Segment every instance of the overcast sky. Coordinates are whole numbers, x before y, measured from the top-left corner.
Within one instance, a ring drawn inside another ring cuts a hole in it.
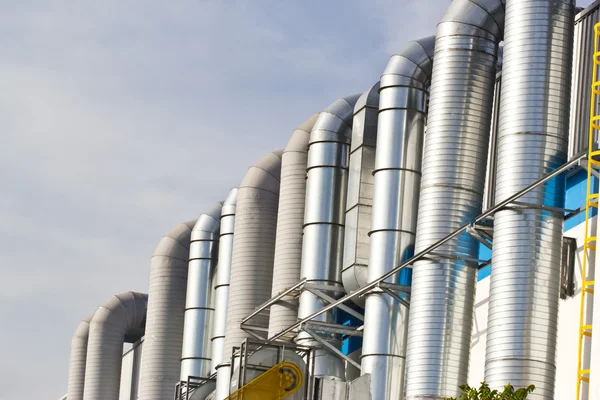
[[[436,33],[434,28],[446,9],[449,0],[286,0],[196,0],[158,1],[106,0],[100,1],[0,0],[0,271],[0,400],[14,399],[25,393],[31,398],[54,399],[66,392],[70,340],[77,323],[113,294],[129,290],[147,292],[150,256],[160,237],[178,223],[195,218],[242,180],[247,168],[267,152],[284,147],[293,129],[313,113],[323,109],[336,98],[365,90],[377,81],[391,54],[400,50],[407,41]]]

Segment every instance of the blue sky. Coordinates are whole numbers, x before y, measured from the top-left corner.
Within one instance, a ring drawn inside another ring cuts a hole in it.
[[[130,290],[147,292],[149,263],[156,242],[178,222],[194,219],[242,179],[247,168],[266,152],[284,147],[292,131],[306,118],[339,97],[366,90],[378,79],[391,54],[401,49],[407,41],[433,34],[449,0],[346,0],[342,1],[182,0],[175,2],[119,0],[93,1],[4,1],[0,6],[0,119],[3,125],[0,146],[0,350],[0,399],[9,399],[25,392],[32,398],[56,398],[66,391],[70,338],[79,321],[113,294]]]

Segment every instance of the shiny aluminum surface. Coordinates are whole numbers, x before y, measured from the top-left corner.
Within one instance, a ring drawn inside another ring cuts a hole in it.
[[[239,186],[235,222],[235,232],[233,245],[226,331],[224,346],[224,357],[230,357],[234,346],[238,346],[251,335],[240,328],[241,320],[270,298],[271,293],[276,229],[280,187],[281,151],[268,153],[250,168]],[[268,316],[260,315],[252,320],[252,324],[265,328],[268,326]]]
[[[308,144],[311,130],[319,115],[315,113],[295,130],[282,155],[281,182],[273,272],[273,284],[271,294],[273,298],[286,289],[291,287],[300,280],[300,275],[302,252],[302,242],[306,189],[306,171],[308,159]],[[273,335],[296,322],[298,314],[298,298],[287,297],[270,307],[269,336]]]
[[[496,201],[502,201],[567,162],[574,8],[574,0],[507,0],[502,93],[501,97],[498,142],[496,193]],[[537,389],[527,398],[538,399],[553,399],[556,364],[560,272],[563,223],[563,216],[532,208],[502,210],[495,215],[486,358],[486,380],[492,388],[500,389],[508,382],[519,387],[534,384]],[[519,202],[563,208],[564,204],[565,181],[562,175],[524,196]]]
[[[220,203],[212,207],[210,211],[201,215],[191,233],[186,298],[182,347],[180,380],[187,380],[189,376],[202,377],[207,377],[212,373],[211,362],[211,339],[214,310],[213,274],[217,264],[219,244],[220,220],[222,204]]]
[[[307,172],[307,180],[302,253],[301,278],[306,278],[307,282],[326,284],[339,287],[341,292],[328,294],[333,297],[339,297],[343,292],[341,277],[345,210],[348,173],[348,161],[352,130],[352,120],[354,107],[359,95],[353,95],[336,101],[320,114],[312,129],[309,141]],[[342,360],[333,354],[325,350],[317,352],[315,359],[315,376],[331,375],[342,378],[344,374]],[[303,318],[323,307],[324,302],[311,292],[304,290],[300,296],[298,318]],[[297,338],[299,344],[309,346],[318,344],[307,332],[300,332]],[[322,315],[318,320],[332,323],[336,322],[334,311]],[[340,346],[339,341],[332,337],[335,346]]]
[[[371,244],[368,274],[368,281],[376,279],[404,261],[413,254],[417,220],[427,93],[432,72],[435,36],[408,43],[405,49],[391,58],[381,80],[376,163],[374,177],[373,221],[370,234]],[[371,373],[371,395],[372,399],[395,400],[404,397],[404,374],[408,309],[384,293],[375,293],[367,296],[365,312],[365,323],[361,364],[361,374]],[[387,282],[401,283],[400,276],[396,275]]]
[[[143,351],[140,375],[140,399],[149,400],[162,400],[170,398],[173,394],[173,389],[179,381],[179,373],[180,369],[187,280],[188,276],[188,267],[190,236],[196,220],[179,224],[170,232],[161,238],[155,250],[151,260],[148,307],[148,313],[146,327],[146,338]]]
[[[491,113],[495,79],[498,44],[502,37],[504,13],[502,1],[489,0],[454,0],[438,26],[424,150],[415,252],[421,251],[452,232],[481,213],[487,160]],[[442,399],[446,397],[458,397],[460,390],[458,386],[467,382],[475,295],[476,268],[461,261],[445,258],[418,261],[414,266],[408,328],[406,374],[406,399]],[[437,249],[439,253],[474,258],[478,257],[478,242],[464,232]]]
[[[345,214],[345,232],[344,241],[342,279],[345,291],[349,293],[367,284],[367,269],[370,245],[369,231],[371,227],[371,222],[373,195],[373,172],[375,165],[375,149],[377,137],[377,115],[379,107],[379,81],[374,86],[360,96],[354,109],[351,146],[349,160],[349,170],[346,209]],[[364,307],[364,297],[353,299],[359,306]]]
[[[220,220],[220,231],[218,261],[214,281],[214,304],[215,312],[212,337],[212,369],[217,371],[216,394],[215,398],[221,400],[229,395],[229,385],[230,367],[228,363],[228,356],[224,354],[224,341],[226,329],[226,322],[230,281],[231,261],[233,246],[234,228],[238,188],[233,188],[230,192],[223,204]]]
[[[148,295],[134,292],[127,292],[114,295],[97,309],[89,325],[89,334],[83,400],[113,400],[119,398],[122,360],[124,339],[129,329],[142,329],[146,318]]]

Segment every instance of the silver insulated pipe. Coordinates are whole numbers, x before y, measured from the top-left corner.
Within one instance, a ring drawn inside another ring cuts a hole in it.
[[[379,107],[379,81],[374,86],[362,94],[357,101],[354,109],[352,133],[349,161],[348,185],[345,215],[344,244],[342,271],[342,280],[345,291],[349,293],[361,288],[367,284],[367,269],[370,245],[369,232],[371,225],[373,194],[373,172],[375,165],[375,151],[377,136],[377,115]],[[360,307],[364,307],[364,297],[353,299]]]
[[[374,172],[373,214],[370,235],[371,246],[368,268],[368,282],[378,278],[413,255],[416,233],[424,133],[426,118],[426,106],[433,65],[435,37],[431,36],[409,43],[406,48],[391,58],[381,78],[378,123],[376,160]],[[361,374],[371,373],[371,395],[373,399],[394,400],[403,398],[407,324],[408,320],[408,308],[387,294],[374,292],[368,295],[366,299]],[[410,284],[409,271],[404,271],[386,281],[395,284]]]
[[[233,246],[225,342],[224,347],[224,357],[231,357],[233,347],[238,346],[246,339],[252,336],[240,328],[241,320],[270,298],[272,283],[272,278],[279,197],[281,164],[282,151],[270,152],[250,168],[239,186],[235,223],[235,234]],[[268,325],[268,316],[260,315],[252,319],[252,324],[266,329]],[[222,367],[225,372],[231,367]]]
[[[70,400],[82,400],[83,396],[88,343],[89,331],[89,325],[94,315],[93,313],[80,322],[72,338],[71,346],[67,394],[67,398]]]
[[[219,243],[220,221],[222,204],[220,203],[212,207],[208,212],[201,215],[197,221],[191,233],[186,300],[182,348],[180,380],[186,381],[189,376],[200,377],[209,377],[212,371],[211,360],[211,347],[210,336],[212,332],[212,324],[214,316],[213,287],[213,274],[217,264]]]
[[[553,399],[555,382],[563,212],[540,210],[541,206],[564,208],[565,181],[562,175],[519,199],[519,207],[502,210],[495,214],[485,376],[491,387],[499,389],[509,382],[518,387],[534,384],[537,389],[527,398],[538,399]],[[496,202],[502,201],[558,168],[567,161],[574,10],[574,0],[507,0],[502,86],[497,152]]]
[[[427,125],[425,137],[415,253],[423,250],[481,214],[486,168],[498,46],[501,39],[504,22],[504,6],[501,0],[453,0],[437,29]],[[458,386],[467,383],[474,307],[477,264],[472,262],[478,258],[478,242],[465,233],[441,247],[427,259],[415,263],[413,271],[407,345],[406,374],[406,399],[442,399],[446,397],[458,397],[460,390]]]
[[[294,131],[282,155],[281,178],[281,185],[274,258],[272,295],[273,297],[296,284],[300,279],[300,274],[302,251],[302,240],[304,216],[306,187],[306,172],[308,156],[308,144],[311,130],[319,114],[313,114]],[[298,299],[293,297],[286,297],[270,307],[270,315],[268,337],[272,336],[295,323],[298,315]]]
[[[338,99],[320,114],[312,129],[309,141],[307,172],[307,181],[302,253],[301,278],[305,278],[307,283],[327,285],[339,288],[339,290],[327,292],[329,296],[338,297],[344,293],[341,278],[344,224],[348,171],[348,161],[352,130],[353,109],[360,94]],[[327,350],[315,350],[314,376],[329,376],[344,377],[344,369],[341,359]],[[324,307],[324,301],[307,289],[300,294],[298,318],[302,319]],[[298,343],[305,346],[319,346],[317,342],[306,332],[301,331],[296,339]],[[330,310],[314,320],[323,322],[336,323],[335,314]],[[335,346],[340,346],[339,340],[333,335],[330,339]]]
[[[148,309],[146,333],[142,354],[139,400],[164,400],[172,397],[174,388],[179,379],[187,280],[188,274],[189,248],[191,232],[196,222],[195,220],[179,224],[170,232],[161,238],[151,260]]]
[[[146,311],[148,296],[144,294],[132,292],[126,292],[113,296],[96,310],[89,326],[89,333],[86,368],[83,400],[112,400],[119,399],[123,346],[127,333],[131,330],[138,331],[143,328],[146,318]]]
[[[234,229],[238,188],[233,188],[230,192],[223,204],[220,220],[220,236],[219,243],[218,262],[214,282],[214,299],[215,317],[213,325],[212,344],[212,369],[217,371],[217,379],[216,398],[221,400],[229,394],[229,371],[226,354],[224,355],[224,345],[230,281],[231,262],[233,246]],[[225,369],[221,368],[223,361],[226,361]]]

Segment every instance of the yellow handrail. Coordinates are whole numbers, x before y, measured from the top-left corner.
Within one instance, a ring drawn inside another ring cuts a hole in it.
[[[582,259],[582,287],[580,303],[580,319],[578,341],[578,354],[576,400],[580,400],[583,381],[589,384],[590,368],[585,367],[584,363],[589,365],[589,355],[584,355],[583,350],[584,339],[592,337],[592,325],[586,321],[586,311],[592,301],[588,296],[594,294],[594,281],[587,279],[588,260],[596,250],[597,237],[589,232],[590,227],[589,220],[592,208],[598,209],[599,196],[592,186],[592,169],[600,167],[600,151],[593,148],[595,132],[600,132],[600,115],[596,115],[596,106],[600,90],[600,83],[597,76],[597,70],[600,65],[600,53],[598,47],[600,36],[600,22],[594,26],[594,48],[592,68],[592,77],[590,105],[590,120],[587,165],[587,179],[584,246]]]

